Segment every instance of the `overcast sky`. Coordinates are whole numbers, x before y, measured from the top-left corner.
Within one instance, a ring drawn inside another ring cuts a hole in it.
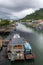
[[[11,19],[22,18],[26,16],[27,14],[31,14],[32,13],[36,10],[40,8],[43,8],[43,0],[0,0],[0,18],[6,18]]]

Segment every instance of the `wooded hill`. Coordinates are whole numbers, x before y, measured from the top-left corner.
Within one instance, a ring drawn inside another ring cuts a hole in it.
[[[43,8],[41,8],[41,9],[36,11],[33,13],[29,15],[28,15],[22,19],[20,20],[24,21],[32,19],[31,20],[33,19],[38,20],[39,19],[43,19]]]

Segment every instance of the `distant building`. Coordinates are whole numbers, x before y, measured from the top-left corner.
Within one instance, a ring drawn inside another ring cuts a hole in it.
[[[43,20],[36,20],[33,22],[38,23],[43,23]]]
[[[13,22],[13,20],[10,20],[10,22]]]

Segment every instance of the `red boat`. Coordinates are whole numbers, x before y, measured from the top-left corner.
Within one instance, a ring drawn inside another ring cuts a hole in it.
[[[35,57],[36,56],[32,53],[32,49],[29,43],[27,41],[24,46],[25,50],[25,59],[34,59]]]

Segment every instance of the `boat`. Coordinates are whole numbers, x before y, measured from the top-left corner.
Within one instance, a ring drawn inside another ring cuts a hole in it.
[[[25,59],[34,59],[35,57],[35,56],[32,51],[31,44],[30,46],[29,42],[27,42],[24,44],[25,52]]]
[[[7,52],[8,58],[8,59],[12,61],[17,60],[22,60],[29,59],[33,59],[34,58],[32,54],[32,50],[30,49],[32,49],[29,43],[28,44],[26,40],[25,42],[25,39],[19,36],[21,35],[17,34],[14,34],[13,38],[12,39],[8,45],[7,48],[7,50],[8,54]]]

